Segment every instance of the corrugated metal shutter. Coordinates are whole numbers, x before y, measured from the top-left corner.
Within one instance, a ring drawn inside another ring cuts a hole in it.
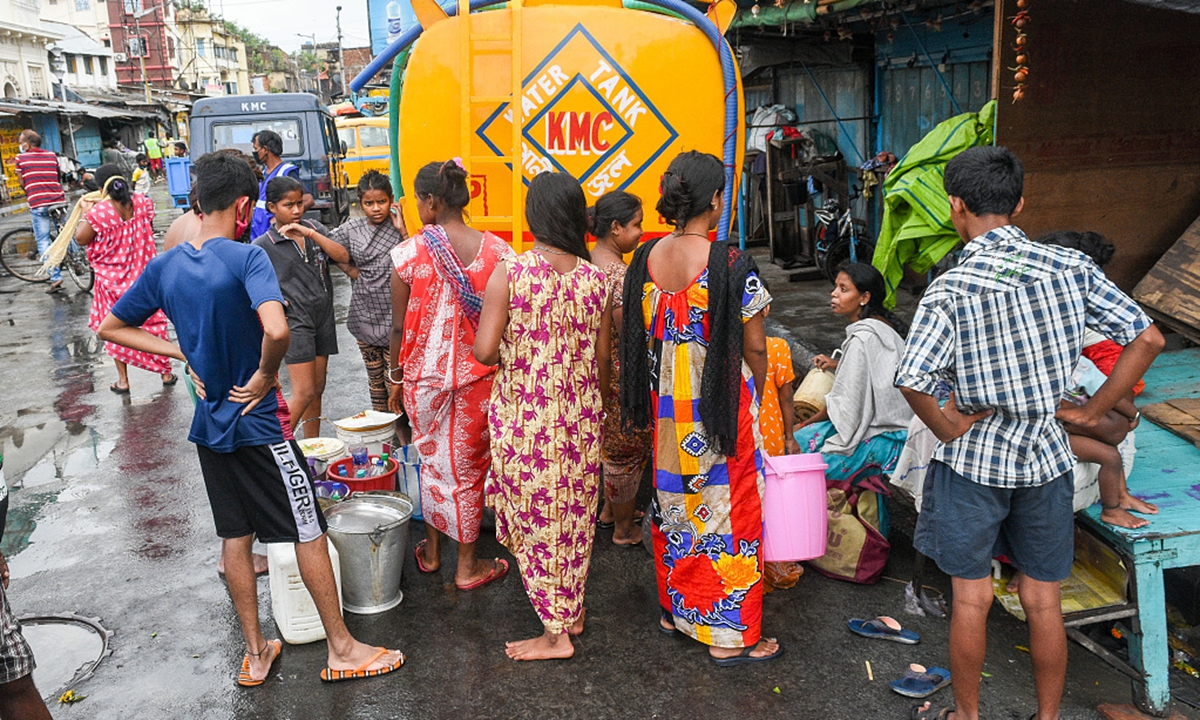
[[[899,158],[937,124],[953,116],[955,112],[946,89],[931,66],[915,66],[910,68],[885,69],[881,74],[881,103],[880,136],[881,149],[891,151]],[[947,64],[941,72],[950,86],[962,112],[977,112],[990,98],[990,64],[986,61]]]
[[[818,130],[835,139],[848,164],[860,165],[869,154],[870,142],[870,102],[868,68],[859,66],[840,68],[824,68],[812,69],[811,77],[802,66],[780,69],[778,78],[778,102],[794,109],[798,116],[801,130]],[[835,120],[835,113],[842,120],[843,130]]]

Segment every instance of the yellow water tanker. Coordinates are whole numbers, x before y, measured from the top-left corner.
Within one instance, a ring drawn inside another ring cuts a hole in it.
[[[411,50],[399,103],[399,147],[401,186],[410,190],[418,169],[430,162],[460,157],[470,174],[472,224],[511,240],[518,222],[528,242],[522,194],[514,194],[514,178],[521,178],[520,190],[539,172],[564,171],[578,178],[590,203],[610,190],[624,190],[642,197],[646,213],[644,225],[648,238],[669,231],[654,211],[661,177],[671,159],[684,150],[701,150],[725,159],[727,170],[740,167],[743,138],[741,91],[731,53],[724,72],[712,30],[708,35],[693,23],[662,14],[622,7],[618,1],[571,4],[562,0],[514,2],[485,11],[449,17],[430,2],[414,2],[424,28]],[[409,227],[420,227],[413,203],[406,203]],[[520,148],[513,158],[514,132],[519,132]],[[733,103],[727,103],[726,87],[732,84]],[[513,87],[514,66],[518,67],[519,87]],[[726,199],[736,197],[736,187],[729,187]]]

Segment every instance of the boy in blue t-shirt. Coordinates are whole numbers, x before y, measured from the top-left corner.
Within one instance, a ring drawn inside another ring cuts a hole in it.
[[[290,340],[282,295],[272,266],[263,249],[228,239],[241,236],[250,221],[258,188],[251,169],[240,158],[210,153],[195,163],[195,192],[203,217],[197,237],[155,258],[101,324],[98,334],[106,341],[183,360],[197,385],[198,399],[189,436],[197,448],[218,535],[223,539],[227,581],[248,647],[237,682],[243,686],[261,685],[281,651],[280,640],[266,641],[259,626],[256,582],[251,550],[255,535],[264,543],[294,542],[301,576],[321,616],[328,640],[328,667],[320,673],[323,680],[336,681],[385,674],[402,666],[403,654],[366,645],[352,638],[343,621],[325,537],[326,525],[302,454],[292,436],[276,375]],[[139,326],[160,308],[175,325],[179,346],[145,332]]]

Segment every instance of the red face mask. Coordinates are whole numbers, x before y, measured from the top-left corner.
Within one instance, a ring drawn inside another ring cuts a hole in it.
[[[244,235],[252,220],[253,214],[252,210],[246,214],[244,220],[240,212],[236,220],[235,225],[234,239],[239,239]],[[248,200],[243,199],[239,201],[239,208],[244,207],[250,208]],[[246,204],[242,205],[243,201]]]

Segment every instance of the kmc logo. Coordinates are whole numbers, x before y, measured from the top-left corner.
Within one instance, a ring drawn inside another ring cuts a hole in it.
[[[543,171],[565,171],[579,179],[587,193],[594,197],[629,186],[679,136],[629,76],[582,25],[577,25],[525,79],[520,100],[524,127],[520,159],[525,182]],[[511,144],[512,108],[508,102],[501,104],[475,132],[498,157],[507,154],[499,148]]]

